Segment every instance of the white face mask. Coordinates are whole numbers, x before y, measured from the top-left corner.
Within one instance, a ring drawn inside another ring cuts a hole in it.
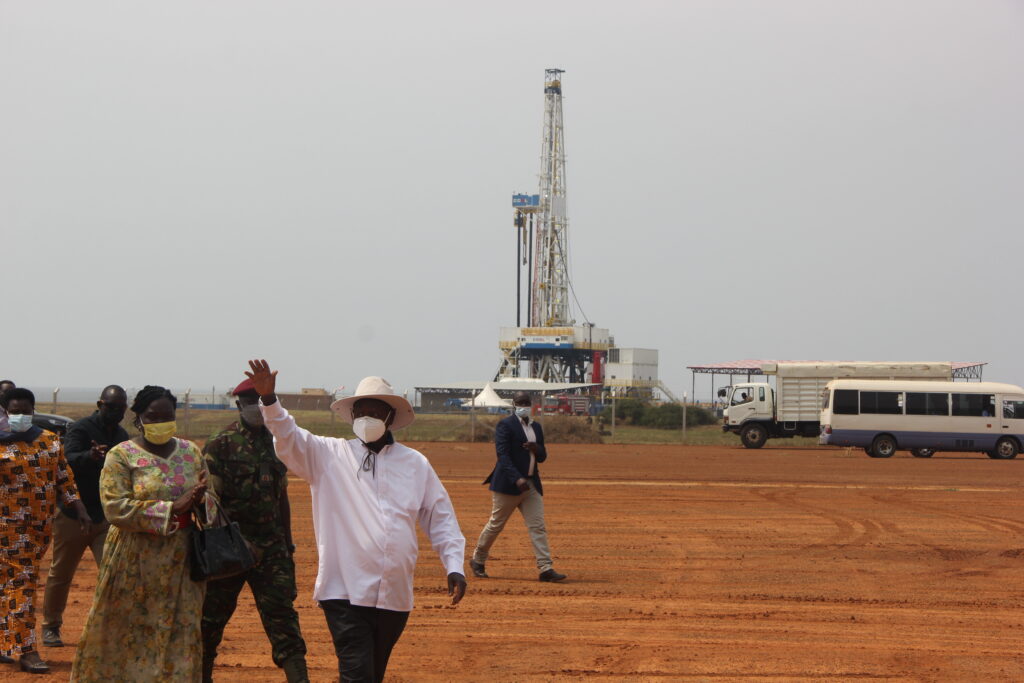
[[[245,405],[241,407],[240,412],[242,418],[246,424],[252,427],[259,427],[264,425],[264,419],[260,410],[259,405],[255,404],[250,405]]]
[[[372,417],[365,416],[353,419],[353,430],[356,436],[364,443],[373,443],[383,437],[387,430],[385,422],[379,419]]]
[[[531,406],[515,406],[515,414],[520,418],[528,418],[531,414]]]
[[[8,418],[9,427],[11,432],[20,433],[28,430],[32,425],[33,414],[24,415],[19,414],[17,415],[9,415]]]

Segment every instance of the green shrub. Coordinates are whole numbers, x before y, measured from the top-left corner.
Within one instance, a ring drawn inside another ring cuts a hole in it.
[[[647,408],[647,404],[638,399],[632,398],[624,398],[615,400],[615,413],[616,423],[621,424],[625,424],[640,425]],[[609,425],[612,418],[612,404],[608,401],[600,414]]]
[[[493,442],[495,429],[497,424],[504,417],[492,416],[487,416],[483,417],[477,417],[475,427],[468,421],[459,426],[455,431],[453,435],[455,441],[462,442]]]
[[[642,402],[636,399],[623,399],[616,405],[616,423],[621,424],[629,424],[660,429],[682,429],[682,412],[680,404],[674,403],[668,403],[656,405]],[[718,421],[713,412],[700,406],[690,405],[686,407],[687,413],[687,425],[695,427],[714,424]],[[610,405],[604,408],[601,415],[607,422],[611,422],[611,409]],[[621,411],[625,403],[626,411]]]
[[[662,429],[682,428],[682,412],[680,404],[662,404],[657,406],[647,405],[640,422],[640,425]]]
[[[562,415],[550,415],[542,417],[541,422],[546,443],[569,443],[573,444],[586,443],[602,443],[600,432],[597,424],[585,417]]]
[[[582,417],[558,415],[543,415],[539,420],[542,426],[546,443],[601,443],[602,441],[597,425],[590,422],[588,418]],[[469,442],[472,436],[476,442],[493,442],[495,429],[497,424],[501,417],[488,416],[477,418],[475,430],[467,423],[460,426],[453,435],[456,441]]]

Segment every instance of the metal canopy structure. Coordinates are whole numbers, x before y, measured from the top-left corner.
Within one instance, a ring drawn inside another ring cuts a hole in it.
[[[792,360],[744,359],[710,364],[687,366],[691,373],[691,391],[695,393],[695,380],[697,374],[715,375],[746,376],[748,382],[752,376],[763,375],[762,366],[767,364],[788,363],[826,363],[855,362],[853,361]],[[988,362],[951,362],[953,380],[982,381],[983,368]],[[714,396],[714,377],[712,377],[712,401]]]

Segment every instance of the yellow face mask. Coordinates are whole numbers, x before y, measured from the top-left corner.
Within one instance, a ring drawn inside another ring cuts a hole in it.
[[[156,445],[162,445],[167,443],[176,434],[176,421],[156,423],[143,423],[142,426],[145,440]]]

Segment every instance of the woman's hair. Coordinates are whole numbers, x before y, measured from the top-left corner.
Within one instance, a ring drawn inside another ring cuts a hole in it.
[[[4,394],[0,398],[0,404],[5,410],[8,406],[10,401],[15,400],[28,400],[34,408],[35,406],[35,398],[33,392],[25,388],[12,388],[3,393]]]
[[[175,408],[177,408],[177,399],[169,390],[163,387],[154,385],[147,385],[137,393],[130,408],[133,413],[140,415],[148,408],[150,404],[157,400],[165,398],[169,399]]]

